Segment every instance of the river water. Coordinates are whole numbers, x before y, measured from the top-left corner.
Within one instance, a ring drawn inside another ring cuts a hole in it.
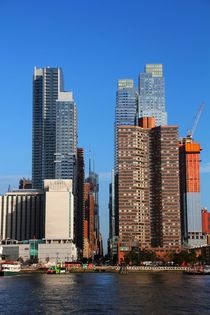
[[[16,276],[4,277],[0,277],[0,314],[57,314],[115,314],[132,315],[136,314],[173,315],[190,314],[201,315],[210,314],[210,276],[191,276],[180,273],[154,273],[131,273],[127,275],[121,275],[113,273],[86,273],[62,275],[32,274],[25,274]]]

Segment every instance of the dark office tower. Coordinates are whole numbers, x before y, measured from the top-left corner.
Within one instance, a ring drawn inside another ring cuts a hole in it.
[[[143,249],[149,249],[157,251],[166,252],[171,250],[175,251],[180,249],[181,243],[180,211],[179,194],[179,166],[178,143],[178,128],[174,126],[155,127],[155,119],[151,117],[139,118],[139,126],[118,126],[118,154],[117,158],[118,168],[118,211],[116,217],[118,224],[118,233],[119,239],[118,256],[119,262],[126,252],[130,251],[133,247]]]
[[[98,175],[93,171],[92,171],[90,167],[89,172],[89,176],[86,178],[85,183],[86,196],[85,197],[85,221],[84,230],[87,231],[88,229],[89,237],[89,245],[90,251],[94,252],[94,255],[100,255],[100,234],[99,213],[99,184]],[[87,248],[86,244],[83,248]],[[94,245],[93,243],[92,245],[93,241],[94,239]]]
[[[55,170],[54,155],[56,151],[56,101],[58,98],[59,92],[63,91],[63,76],[61,68],[36,68],[35,66],[33,80],[33,123],[32,156],[32,182],[33,188],[42,188],[44,179],[55,179]]]
[[[84,198],[84,182],[85,178],[84,171],[84,149],[82,148],[78,148],[77,151],[77,186],[76,199],[77,199],[75,211],[75,236],[76,244],[82,254],[83,246],[83,235],[84,215],[84,209],[85,205]]]
[[[84,214],[83,235],[83,258],[93,258],[96,253],[96,240],[94,228],[94,196],[93,192],[91,188],[91,184],[86,182],[85,181],[84,188],[84,195],[85,209]]]
[[[86,182],[90,184],[90,190],[94,197],[94,227],[95,235],[98,242],[99,236],[99,231],[100,227],[99,220],[99,183],[98,174],[97,174],[93,171],[90,170],[88,178],[87,177]]]
[[[163,125],[161,126],[167,125],[167,113],[165,110],[165,86],[163,72],[163,64],[147,64],[145,68],[145,72],[139,74],[139,117],[155,117],[156,126]]]
[[[115,192],[116,188],[115,181],[115,177],[114,170],[112,170],[111,184],[109,186],[109,241],[108,239],[109,245],[109,254],[113,259],[114,255],[117,255],[117,244],[118,240],[117,235],[118,235],[118,231],[116,228],[117,221],[116,218],[117,214],[116,213],[116,203]]]

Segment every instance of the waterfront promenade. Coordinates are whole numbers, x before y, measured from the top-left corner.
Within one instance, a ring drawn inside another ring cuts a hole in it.
[[[166,266],[127,266],[126,268],[129,273],[142,272],[181,272],[186,271],[190,269],[190,267],[186,267]],[[68,267],[67,272],[74,273],[95,272],[110,272],[114,273],[120,271],[120,266],[96,266],[89,268],[88,266],[87,268],[81,267],[75,267],[69,268]],[[22,273],[27,272],[46,272],[47,268],[38,269],[38,268],[29,267],[27,268],[23,268],[21,271]]]

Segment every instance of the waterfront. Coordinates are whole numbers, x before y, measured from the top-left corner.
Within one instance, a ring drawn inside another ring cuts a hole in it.
[[[134,273],[126,275],[121,275],[114,273],[102,273],[96,274],[90,273],[61,275],[29,274],[0,278],[0,314],[89,314],[152,314],[156,315],[178,314],[191,314],[200,315],[210,314],[210,304],[209,300],[210,292],[210,276],[184,276],[181,272],[175,273],[164,272]]]

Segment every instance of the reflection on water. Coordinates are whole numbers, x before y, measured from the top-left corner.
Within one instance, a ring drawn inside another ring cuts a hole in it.
[[[125,275],[121,275],[112,273],[92,274],[75,274],[61,275],[29,274],[10,277],[0,277],[0,314],[98,314],[147,314],[161,315],[176,314],[193,314],[200,315],[210,314],[210,276],[186,276],[179,273],[169,273],[138,273]]]

